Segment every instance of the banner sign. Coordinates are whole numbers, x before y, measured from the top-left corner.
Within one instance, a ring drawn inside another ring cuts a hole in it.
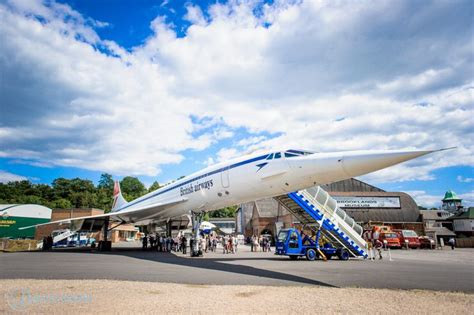
[[[400,208],[400,197],[374,197],[366,196],[362,197],[356,196],[358,197],[348,196],[332,196],[337,201],[337,205],[341,208]]]

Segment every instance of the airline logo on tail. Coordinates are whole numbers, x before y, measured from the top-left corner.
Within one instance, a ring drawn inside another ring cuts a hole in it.
[[[113,203],[111,211],[114,212],[118,211],[120,209],[128,203],[123,197],[121,191],[119,181],[115,181],[114,184],[113,199]]]

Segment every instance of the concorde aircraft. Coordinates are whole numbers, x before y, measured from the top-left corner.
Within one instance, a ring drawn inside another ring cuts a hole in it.
[[[69,224],[72,230],[98,231],[102,229],[106,230],[110,222],[125,223],[132,223],[139,226],[146,226],[160,222],[165,222],[186,215],[192,215],[193,225],[201,223],[202,213],[267,197],[273,197],[318,185],[322,185],[366,174],[434,152],[430,151],[401,150],[393,151],[359,151],[324,153],[315,153],[307,151],[290,149],[279,151],[275,150],[247,155],[214,165],[208,167],[129,202],[124,199],[121,193],[119,183],[115,182],[112,211],[105,214],[73,218],[44,224],[56,223]]]

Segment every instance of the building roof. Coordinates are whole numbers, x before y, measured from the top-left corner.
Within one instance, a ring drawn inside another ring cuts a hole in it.
[[[450,220],[467,219],[474,219],[474,207],[469,207],[467,211],[463,212],[461,212],[449,218]]]
[[[331,192],[386,192],[379,188],[354,178],[349,178],[351,179],[344,180],[321,186],[321,188],[330,193]]]
[[[462,201],[462,199],[460,199],[454,191],[450,190],[446,192],[444,198],[442,200],[443,202],[450,201]]]
[[[420,214],[422,215],[422,219],[425,220],[445,220],[452,216],[452,213],[448,211],[444,210],[420,210]]]
[[[428,227],[424,230],[427,234],[432,233],[434,233],[439,236],[455,236],[455,233],[445,227]]]
[[[29,217],[38,218],[51,219],[51,209],[41,205],[33,204],[0,204],[0,219],[4,218],[5,219],[10,216],[14,217],[18,216],[19,217]]]

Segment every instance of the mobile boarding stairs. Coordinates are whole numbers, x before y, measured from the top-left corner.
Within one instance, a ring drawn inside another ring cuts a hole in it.
[[[363,228],[359,225],[338,206],[336,200],[320,187],[316,186],[311,188],[275,197],[275,199],[279,202],[305,226],[316,232],[320,230],[322,236],[335,246],[344,248],[349,252],[352,257],[364,258],[368,258],[366,242],[362,237]]]

